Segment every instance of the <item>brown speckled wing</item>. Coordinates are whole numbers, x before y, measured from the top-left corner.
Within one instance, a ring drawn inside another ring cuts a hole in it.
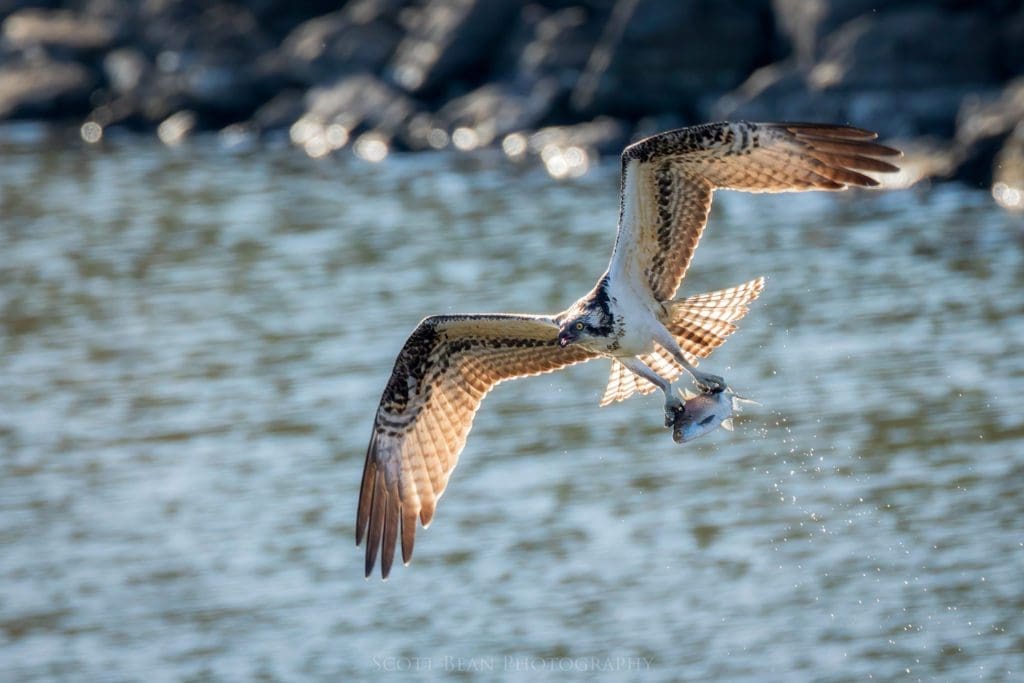
[[[851,127],[805,123],[756,123],[739,122],[706,124],[670,131],[640,141],[624,149],[622,160],[620,227],[610,269],[613,277],[633,278],[641,286],[649,288],[659,302],[672,298],[685,274],[704,229],[715,189],[728,189],[756,192],[772,192],[845,189],[850,186],[873,187],[879,182],[864,173],[890,173],[899,169],[884,159],[899,157],[900,151],[874,143],[875,133]]]
[[[481,400],[496,384],[504,380],[554,371],[567,365],[589,360],[596,355],[575,345],[562,349],[557,342],[558,325],[549,317],[498,314],[484,315],[434,316],[426,319],[413,331],[398,356],[378,408],[366,457],[357,511],[356,544],[366,540],[365,573],[370,576],[380,551],[382,577],[388,577],[399,537],[405,564],[411,559],[417,520],[426,528],[465,443]]]

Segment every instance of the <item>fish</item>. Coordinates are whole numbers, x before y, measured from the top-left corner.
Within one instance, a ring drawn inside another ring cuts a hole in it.
[[[687,443],[711,432],[720,427],[733,431],[733,415],[739,413],[742,403],[755,403],[757,402],[741,397],[728,387],[721,387],[698,394],[686,394],[684,404],[684,409],[676,413],[673,428],[673,440],[680,444]]]

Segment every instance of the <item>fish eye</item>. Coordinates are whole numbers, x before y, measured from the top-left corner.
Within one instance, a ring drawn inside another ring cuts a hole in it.
[[[575,325],[575,329],[578,331],[582,331],[584,328],[584,323],[582,322],[577,322]]]

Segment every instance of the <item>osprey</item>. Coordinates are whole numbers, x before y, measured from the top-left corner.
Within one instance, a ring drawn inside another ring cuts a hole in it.
[[[496,314],[431,316],[420,322],[403,346],[379,403],[366,456],[356,518],[356,545],[366,539],[365,574],[370,576],[380,550],[382,578],[389,576],[399,534],[404,564],[411,560],[417,519],[426,529],[456,464],[482,399],[499,381],[539,374],[600,357],[611,358],[611,374],[600,405],[661,389],[664,394],[665,426],[671,427],[683,405],[672,385],[685,371],[703,392],[726,388],[722,378],[696,370],[696,363],[725,341],[763,289],[763,277],[725,290],[680,299],[674,298],[703,232],[715,189],[767,192],[844,189],[850,186],[874,187],[879,183],[862,172],[891,172],[899,170],[884,159],[900,156],[900,151],[872,142],[877,134],[856,128],[823,124],[723,122],[683,128],[652,136],[627,147],[621,157],[619,228],[609,265],[592,290],[559,315]]]

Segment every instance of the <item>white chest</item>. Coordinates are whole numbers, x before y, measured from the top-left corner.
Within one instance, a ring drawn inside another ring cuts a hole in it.
[[[616,322],[616,335],[614,344],[608,350],[613,356],[634,356],[651,352],[657,329],[662,326],[651,307],[654,303],[649,296],[645,299],[628,288],[622,288],[611,292],[611,309]]]

